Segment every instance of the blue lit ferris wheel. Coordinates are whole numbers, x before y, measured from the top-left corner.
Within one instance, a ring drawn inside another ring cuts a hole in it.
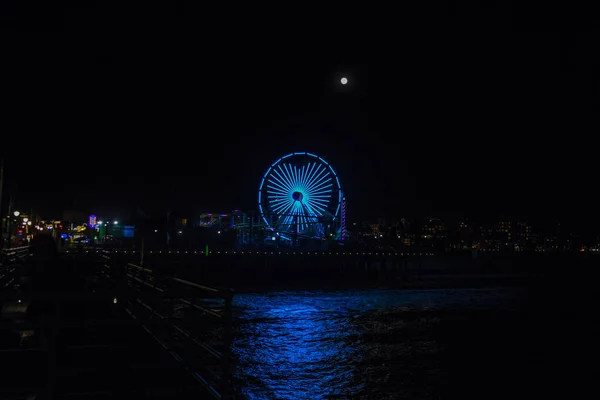
[[[260,183],[258,200],[260,213],[266,225],[275,232],[282,235],[296,234],[307,237],[313,237],[322,238],[329,233],[339,213],[343,195],[341,186],[337,175],[329,163],[319,156],[309,153],[302,152],[289,154],[277,160],[269,167]]]

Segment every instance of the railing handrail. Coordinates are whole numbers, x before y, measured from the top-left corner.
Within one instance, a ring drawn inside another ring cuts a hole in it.
[[[19,246],[21,247],[3,248],[0,251],[0,253],[8,255],[25,252],[25,251],[29,251],[30,246]]]
[[[216,293],[221,293],[222,291],[218,289],[205,286],[201,285],[175,277],[167,277],[168,279],[182,284],[185,285],[197,288],[202,290],[211,292]]]
[[[231,371],[230,348],[232,337],[232,302],[234,291],[231,289],[210,287],[169,275],[163,275],[159,271],[112,257],[108,251],[98,254],[103,260],[105,266],[119,274],[123,274],[128,287],[139,293],[126,301],[125,311],[141,323],[143,328],[169,352],[175,359],[183,364],[188,372],[216,399],[229,399]],[[167,312],[160,310],[160,301],[157,307],[153,301],[161,298],[180,303],[203,314],[207,318],[213,318],[220,333],[218,341],[224,345],[222,350],[217,346],[201,339],[190,328],[180,324]],[[153,328],[145,325],[144,316],[149,312],[150,318],[175,330],[185,337],[190,343],[198,347],[213,360],[221,365],[219,374],[201,365],[194,367],[188,364],[190,360],[185,361],[184,354],[176,355],[169,342],[159,338]],[[216,309],[194,301],[195,298],[215,298],[223,302]],[[151,297],[146,297],[143,293],[147,293]],[[141,291],[144,286],[148,291]],[[139,308],[140,316],[135,308]],[[122,266],[125,269],[118,272]],[[213,387],[214,382],[219,386]],[[211,379],[205,380],[209,375]]]
[[[220,295],[225,299],[231,298],[233,294],[233,290],[225,288],[216,288],[198,284],[196,283],[179,278],[171,276],[164,276],[163,279],[171,280],[171,281],[179,283],[183,285],[196,288],[206,292],[212,293]],[[131,263],[127,263],[127,266],[150,274],[154,274],[153,270]]]

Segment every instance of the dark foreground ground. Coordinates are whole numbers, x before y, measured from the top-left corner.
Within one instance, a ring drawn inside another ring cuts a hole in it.
[[[54,362],[50,362],[46,344],[38,339],[34,333],[26,342],[18,332],[4,333],[0,345],[0,361],[3,371],[0,377],[0,400],[34,398],[29,396],[37,395],[36,399],[168,399],[203,398],[197,385],[190,377],[140,326],[135,324],[120,306],[113,304],[113,299],[99,296],[95,304],[88,302],[80,309],[81,315],[69,321],[76,322],[76,327],[62,329],[58,339],[58,356]],[[53,394],[48,395],[49,383]]]

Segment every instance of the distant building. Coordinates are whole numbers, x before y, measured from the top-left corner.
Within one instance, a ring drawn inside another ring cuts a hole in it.
[[[447,238],[447,234],[444,222],[438,218],[428,217],[423,220],[420,231],[420,236],[419,240],[421,247],[426,248],[436,248],[440,249],[445,247],[445,243]]]
[[[472,227],[467,220],[460,220],[456,221],[448,231],[448,239],[445,246],[446,250],[469,250],[474,248],[474,233]],[[477,243],[478,246],[478,240]]]

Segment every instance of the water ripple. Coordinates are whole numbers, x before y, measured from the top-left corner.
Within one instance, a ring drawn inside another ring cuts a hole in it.
[[[365,356],[364,339],[364,325],[358,324],[355,319],[368,312],[391,307],[400,307],[407,312],[418,310],[445,308],[486,308],[508,303],[516,297],[514,290],[495,289],[455,290],[352,291],[328,292],[284,292],[265,294],[241,294],[235,297],[236,324],[233,351],[236,363],[236,373],[234,379],[237,393],[244,399],[288,399],[292,400],[358,398],[356,394],[363,393],[368,379],[385,379],[385,376],[370,375],[363,362]],[[422,354],[435,347],[426,341],[412,345],[423,347]],[[368,350],[373,353],[386,349],[382,347]],[[407,347],[404,351],[408,353],[416,350]]]

